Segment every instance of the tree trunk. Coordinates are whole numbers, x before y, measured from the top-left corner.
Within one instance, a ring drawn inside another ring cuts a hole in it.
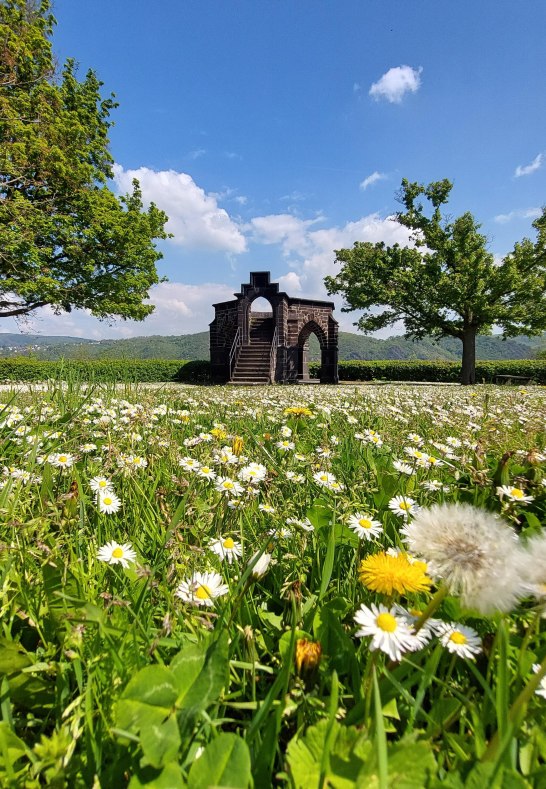
[[[461,383],[464,385],[470,385],[475,384],[476,380],[475,373],[476,351],[476,329],[465,329],[462,338],[463,349],[461,375]]]

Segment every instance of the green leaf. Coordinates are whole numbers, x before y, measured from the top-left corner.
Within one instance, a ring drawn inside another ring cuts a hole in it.
[[[145,786],[148,789],[183,789],[187,786],[183,778],[181,768],[176,764],[172,762],[160,770],[149,767],[142,769],[135,775],[131,779],[127,789],[140,789]]]
[[[221,733],[211,742],[207,745],[201,756],[192,763],[188,778],[188,785],[194,789],[209,789],[209,787],[231,787],[235,789],[245,789],[249,786],[251,775],[251,761],[248,747],[242,738],[232,733]]]
[[[25,744],[11,729],[8,724],[4,722],[0,722],[0,778],[13,779],[21,767],[18,762],[25,757],[28,759],[32,759],[32,754]]]
[[[180,736],[174,713],[174,706],[177,696],[177,688],[171,672],[163,666],[150,666],[141,670],[129,683],[122,695],[116,709],[116,728],[139,735],[140,742],[145,758],[153,767],[161,768],[176,756],[181,743]]]
[[[318,789],[321,784],[321,766],[328,736],[330,735],[332,744],[329,755],[329,769],[322,785],[338,789],[352,789],[364,762],[371,750],[371,745],[364,734],[355,727],[343,727],[335,720],[331,728],[329,720],[322,720],[315,726],[309,727],[303,737],[294,737],[287,746],[287,760],[290,773],[295,789]]]

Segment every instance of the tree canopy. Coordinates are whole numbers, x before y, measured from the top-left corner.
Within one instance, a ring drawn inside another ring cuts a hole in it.
[[[110,112],[117,106],[113,97],[101,97],[102,84],[92,70],[80,82],[74,60],[68,60],[60,74],[56,73],[50,38],[55,21],[50,12],[50,0],[0,0],[0,317],[26,315],[39,307],[49,305],[57,312],[83,307],[99,318],[143,319],[155,309],[144,302],[150,287],[159,281],[155,263],[162,257],[153,241],[168,237],[163,228],[168,217],[153,204],[145,211],[138,182],[134,181],[132,193],[118,198],[109,187],[113,162],[109,149]]]
[[[347,301],[342,311],[365,310],[356,325],[365,332],[381,329],[403,319],[407,336],[416,338],[453,336],[462,341],[462,366],[461,381],[466,384],[475,382],[475,342],[477,333],[489,333],[493,327],[502,328],[504,336],[540,334],[546,327],[546,211],[533,224],[539,235],[535,244],[525,238],[499,263],[487,248],[487,240],[470,212],[454,219],[442,216],[441,207],[447,203],[452,186],[448,179],[424,185],[403,179],[399,198],[405,209],[396,215],[395,220],[410,231],[409,245],[356,242],[353,248],[335,251],[336,261],[343,265],[338,275],[325,277],[328,294],[341,293]],[[422,196],[428,201],[426,208],[419,200]]]

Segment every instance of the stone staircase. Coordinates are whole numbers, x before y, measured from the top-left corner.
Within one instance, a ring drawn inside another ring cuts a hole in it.
[[[250,332],[250,344],[241,346],[230,383],[241,385],[267,385],[270,381],[270,369],[271,347],[274,331],[273,318],[251,317]]]

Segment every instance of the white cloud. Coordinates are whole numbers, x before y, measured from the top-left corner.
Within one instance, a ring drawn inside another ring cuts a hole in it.
[[[544,158],[544,153],[539,153],[531,163],[527,165],[523,166],[518,166],[515,171],[514,176],[519,177],[529,175],[541,168]]]
[[[203,156],[207,153],[206,149],[200,148],[193,150],[188,153],[188,157],[193,160],[195,160]]]
[[[506,214],[499,214],[494,217],[494,221],[500,224],[505,224],[517,219],[536,219],[542,214],[541,209],[537,207],[531,207],[533,208],[526,209],[514,210]]]
[[[195,183],[190,175],[172,170],[164,171],[156,171],[146,167],[126,171],[121,165],[115,164],[114,169],[114,178],[120,192],[129,192],[134,178],[139,180],[145,204],[153,202],[170,217],[165,229],[174,235],[172,242],[181,246],[200,249],[217,250],[235,254],[243,253],[246,249],[246,240],[240,228],[224,209],[218,206],[218,195],[207,193]]]
[[[234,299],[234,288],[225,284],[205,283],[198,285],[190,285],[178,282],[165,282],[152,287],[147,302],[155,304],[155,311],[142,322],[132,321],[119,321],[111,325],[93,318],[88,311],[78,310],[56,316],[50,308],[43,308],[29,316],[24,328],[26,333],[38,333],[44,335],[57,335],[72,336],[98,340],[108,338],[117,339],[138,336],[163,335],[176,335],[199,332],[208,330],[208,325],[214,318],[213,303]],[[22,328],[13,321],[6,319],[2,325],[2,331],[17,332]]]
[[[244,227],[249,231],[254,240],[266,245],[281,244],[284,256],[288,256],[292,251],[306,249],[309,241],[309,228],[323,220],[322,216],[309,220],[304,220],[289,214],[273,214],[254,218]]]
[[[415,69],[406,65],[390,68],[377,82],[373,83],[368,94],[377,100],[383,98],[392,103],[400,103],[403,97],[406,92],[415,92],[419,89],[421,82],[422,67]]]
[[[251,225],[255,231],[255,240],[262,243],[280,244],[285,257],[290,258],[289,271],[277,279],[281,286],[289,295],[296,294],[309,298],[334,301],[336,308],[335,316],[343,330],[354,331],[354,323],[358,317],[358,313],[341,313],[342,299],[338,297],[328,297],[324,285],[324,277],[339,272],[339,266],[335,264],[335,249],[351,248],[355,241],[385,242],[388,246],[397,243],[404,245],[409,245],[409,232],[390,217],[382,218],[377,214],[372,214],[356,221],[347,223],[340,227],[314,228],[318,220],[304,220],[288,215],[273,215],[252,219]]]
[[[360,189],[365,190],[370,186],[379,181],[387,178],[386,174],[378,172],[379,171],[375,171],[368,176],[360,183]]]

